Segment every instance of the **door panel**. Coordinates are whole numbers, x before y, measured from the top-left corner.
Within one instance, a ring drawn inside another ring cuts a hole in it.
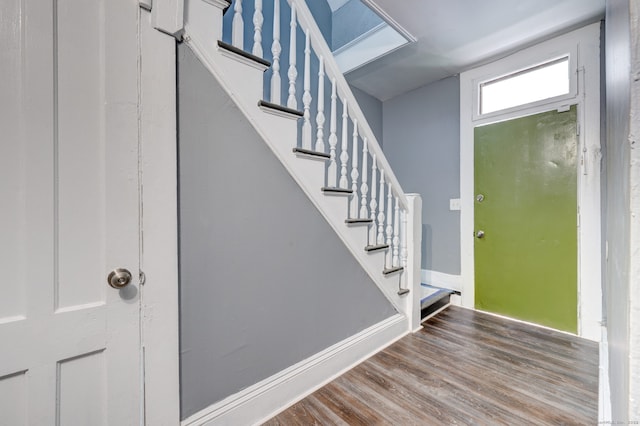
[[[577,329],[577,142],[576,128],[577,110],[574,105],[568,112],[552,111],[475,128],[474,132],[475,156],[475,195],[482,194],[484,199],[475,201],[475,308],[575,333]],[[484,237],[478,238],[477,231],[484,231]]]
[[[125,267],[137,276],[139,259],[138,204],[138,89],[137,2],[130,0],[9,0],[0,2],[0,125],[3,137],[0,148],[0,269],[6,272],[0,287],[0,424],[60,425],[138,425],[140,408],[140,372],[139,297],[137,280],[120,291],[107,287],[107,274],[116,267]]]

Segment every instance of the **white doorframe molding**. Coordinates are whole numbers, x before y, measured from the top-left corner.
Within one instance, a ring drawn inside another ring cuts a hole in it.
[[[601,278],[601,226],[600,193],[601,158],[600,111],[600,23],[595,23],[544,42],[484,66],[462,73],[460,77],[460,102],[461,238],[462,305],[473,309],[475,302],[474,287],[474,159],[473,130],[475,126],[516,118],[554,109],[567,105],[578,105],[579,151],[581,165],[578,171],[578,265],[578,335],[598,342],[601,337],[602,299]],[[575,64],[572,87],[568,95],[491,114],[485,117],[477,114],[479,83],[542,63],[564,54],[569,54],[575,58],[575,62],[570,59],[570,64]]]
[[[178,425],[180,421],[179,402],[179,358],[178,275],[177,186],[176,62],[174,38],[153,28],[153,16],[148,10],[140,9],[140,48],[141,62],[140,130],[141,210],[141,268],[147,278],[141,289],[142,307],[141,318],[143,355],[144,359],[144,395],[145,425]],[[154,8],[159,4],[154,1]]]

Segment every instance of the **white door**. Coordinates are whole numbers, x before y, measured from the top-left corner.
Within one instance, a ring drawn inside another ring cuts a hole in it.
[[[0,426],[29,425],[131,425],[140,423],[140,380],[138,182],[138,59],[137,0],[0,0],[0,272]],[[107,276],[114,268],[127,268],[133,276],[131,284],[119,290],[107,286]]]

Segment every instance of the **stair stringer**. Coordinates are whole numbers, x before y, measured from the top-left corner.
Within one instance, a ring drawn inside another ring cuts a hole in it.
[[[368,253],[363,249],[367,244],[367,226],[347,226],[348,196],[325,196],[321,191],[325,178],[325,165],[321,162],[297,158],[292,150],[296,145],[298,131],[297,120],[267,114],[259,108],[258,102],[263,96],[263,74],[261,70],[249,66],[221,53],[217,45],[222,33],[222,10],[204,0],[188,0],[186,10],[186,20],[184,41],[221,85],[310,200],[329,224],[365,271],[398,312],[402,314],[409,320],[410,297],[398,295],[399,279],[405,279],[397,274],[383,276],[385,252]]]

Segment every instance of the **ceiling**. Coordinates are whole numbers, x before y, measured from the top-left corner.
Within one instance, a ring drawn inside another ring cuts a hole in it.
[[[418,40],[347,74],[349,83],[383,101],[446,77],[501,57],[549,37],[600,19],[604,16],[605,0],[402,0],[366,0]],[[344,0],[328,0],[331,7],[340,7]]]

